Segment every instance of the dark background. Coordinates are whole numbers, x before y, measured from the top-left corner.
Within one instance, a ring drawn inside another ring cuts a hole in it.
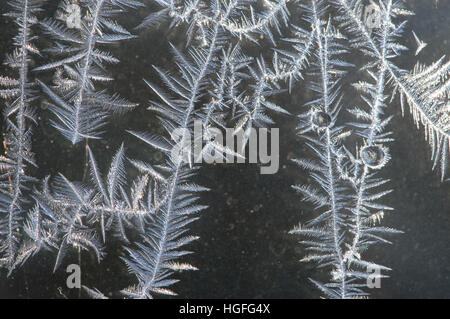
[[[314,216],[312,208],[302,202],[289,185],[309,181],[305,172],[293,165],[289,160],[308,151],[303,141],[295,136],[296,117],[274,116],[280,131],[280,170],[275,175],[260,175],[258,164],[204,165],[195,181],[213,190],[202,196],[202,202],[210,206],[190,229],[201,238],[188,248],[195,253],[185,258],[200,269],[175,276],[181,280],[173,289],[183,298],[316,298],[321,295],[306,278],[327,279],[323,272],[312,265],[297,262],[304,256],[304,249],[296,243],[298,239],[286,233],[295,225]],[[409,113],[402,117],[399,102],[395,101],[389,105],[387,112],[396,116],[390,124],[396,141],[391,144],[392,159],[381,175],[391,179],[390,186],[395,190],[383,201],[396,209],[382,220],[384,225],[406,232],[392,239],[393,245],[372,246],[366,257],[393,269],[389,274],[391,278],[382,280],[382,288],[372,290],[372,298],[450,298],[450,215],[448,203],[449,185],[440,183],[439,173],[431,171],[431,152],[422,130],[417,130]],[[129,157],[156,161],[161,160],[161,155],[147,148],[125,133],[125,129],[145,129],[162,133],[153,113],[146,110],[147,100],[154,97],[142,80],[160,81],[151,66],[173,67],[168,42],[181,46],[185,41],[183,29],[167,30],[164,25],[159,28],[138,33],[139,38],[109,48],[122,63],[107,68],[115,80],[107,89],[140,104],[136,110],[111,121],[105,140],[89,143],[102,169],[107,169],[114,151],[124,141]],[[56,273],[51,274],[55,256],[44,252],[32,259],[8,278],[2,273],[0,280],[0,298],[45,298],[78,297],[80,292],[67,290],[65,266],[79,261],[76,253],[70,254]],[[33,148],[40,168],[29,172],[39,177],[60,172],[72,180],[82,180],[84,174],[85,150],[84,145],[71,146],[57,134],[49,124],[49,113],[43,103],[38,103],[39,125],[34,129]],[[450,0],[440,0],[437,5],[431,0],[407,1],[409,8],[417,13],[410,20],[404,39],[406,45],[415,51],[415,45],[411,30],[415,31],[428,45],[418,57],[422,62],[431,63],[450,51],[447,41],[450,28]],[[118,257],[124,254],[120,244],[111,244],[107,256],[99,266],[88,253],[81,254],[82,284],[98,288],[107,295],[116,296],[116,292],[134,282]],[[311,98],[309,90],[301,83],[296,85],[291,94],[281,94],[274,100],[293,114],[299,114],[303,104]],[[0,16],[0,63],[11,48],[15,27],[6,17]],[[130,30],[152,10],[150,6],[144,9],[130,12],[118,20]],[[397,62],[401,66],[411,69],[416,59],[410,52]],[[356,94],[351,87],[344,86],[348,104]],[[51,0],[45,7],[46,13],[53,13],[58,1]],[[0,2],[0,14],[4,14],[6,1]],[[40,48],[46,45],[46,38],[37,42]],[[9,73],[1,64],[0,75]],[[41,64],[42,60],[37,59],[32,63]],[[44,73],[37,76],[47,80]],[[349,81],[358,79],[356,73]]]

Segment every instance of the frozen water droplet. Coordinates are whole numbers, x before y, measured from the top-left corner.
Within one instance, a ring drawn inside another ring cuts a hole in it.
[[[361,151],[361,158],[364,163],[365,164],[370,167],[375,168],[382,166],[385,160],[386,155],[384,150],[379,146],[374,145],[376,146],[368,146],[364,147]]]

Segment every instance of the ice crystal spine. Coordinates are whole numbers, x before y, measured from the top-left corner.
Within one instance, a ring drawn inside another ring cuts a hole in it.
[[[6,265],[12,271],[21,236],[20,231],[26,207],[26,200],[25,195],[30,189],[30,183],[35,179],[27,174],[28,166],[36,166],[31,147],[32,124],[36,123],[35,112],[31,104],[37,97],[36,92],[32,87],[32,83],[29,78],[30,55],[40,53],[33,43],[37,36],[32,35],[31,29],[37,22],[36,13],[40,11],[43,1],[37,0],[14,0],[9,3],[10,11],[4,15],[13,19],[18,30],[13,42],[15,49],[6,59],[5,64],[18,73],[16,78],[0,76],[0,85],[5,88],[0,90],[0,96],[7,101],[3,111],[7,129],[5,136],[4,145],[7,150],[6,156],[0,156],[0,168],[2,172],[0,183],[0,210],[1,214],[0,223],[1,245],[0,243],[1,263]]]

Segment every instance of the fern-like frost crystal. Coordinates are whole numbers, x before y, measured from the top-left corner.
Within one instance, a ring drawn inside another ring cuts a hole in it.
[[[56,118],[52,123],[55,128],[73,144],[89,138],[99,138],[103,132],[102,129],[112,112],[122,112],[132,108],[136,105],[121,98],[116,94],[110,95],[105,91],[97,89],[95,82],[108,82],[114,80],[105,73],[105,64],[115,64],[119,62],[110,52],[100,49],[98,45],[108,45],[135,37],[111,18],[119,13],[124,13],[126,8],[136,8],[140,6],[139,2],[131,0],[80,0],[82,8],[76,11],[79,15],[79,26],[48,19],[40,22],[45,33],[54,39],[55,45],[47,50],[55,55],[58,59],[54,62],[38,67],[34,71],[56,70],[53,88],[40,81],[39,83],[52,102],[50,109]],[[62,12],[69,12],[69,6],[76,6],[63,1],[61,8]]]

